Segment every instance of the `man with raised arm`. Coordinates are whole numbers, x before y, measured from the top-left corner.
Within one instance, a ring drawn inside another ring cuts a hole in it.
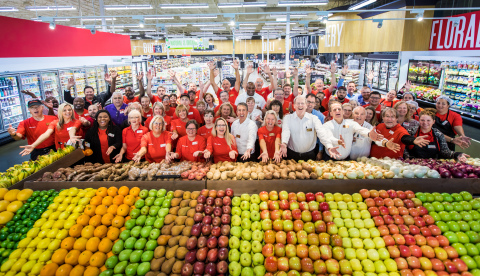
[[[216,84],[215,79],[215,65],[212,60],[207,63],[208,67],[209,65],[210,71],[210,83],[215,92],[217,96],[217,98],[220,98],[220,92],[223,91],[227,91],[229,94],[229,101],[233,106],[235,103],[235,101],[239,93],[238,92],[240,89],[240,80],[239,65],[239,61],[235,59],[233,62],[232,67],[234,68],[235,72],[236,79],[234,88],[231,88],[231,84],[229,80],[227,79],[223,79],[222,81],[221,88]]]
[[[336,80],[335,73],[337,68],[336,64],[332,61],[330,68],[331,76],[331,85],[327,87],[325,85],[323,80],[319,79],[316,80],[314,84],[314,90],[310,85],[310,78],[312,70],[307,64],[306,69],[306,74],[305,85],[307,90],[307,94],[310,93],[317,94],[318,92],[322,92],[326,95],[322,101],[322,105],[327,111],[328,109],[328,103],[332,94],[336,87]]]
[[[90,86],[84,86],[84,92],[85,108],[87,109],[92,104],[99,104],[102,108],[105,106],[105,102],[109,100],[116,88],[116,79],[118,75],[115,70],[111,70],[109,74],[105,73],[105,81],[108,83],[106,92],[99,93],[98,95],[94,95],[94,88]],[[70,94],[70,89],[75,85],[75,81],[73,77],[68,79],[66,90],[64,92],[64,100],[69,103],[73,105],[74,97]]]

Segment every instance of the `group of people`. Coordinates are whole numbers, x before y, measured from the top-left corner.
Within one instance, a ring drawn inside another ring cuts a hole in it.
[[[222,79],[220,87],[215,80],[219,73],[213,62],[206,63],[210,70],[210,80],[201,84],[189,83],[186,89],[171,69],[168,73],[178,88],[178,94],[168,94],[165,87],[159,86],[152,92],[153,73],[148,72],[146,90],[143,84],[143,72],[136,76],[139,84],[139,96],[135,95],[133,87],[127,85],[123,94],[115,91],[117,73],[113,71],[106,75],[107,91],[96,95],[93,87],[84,87],[84,97],[72,97],[69,89],[76,84],[71,78],[64,93],[65,103],[59,104],[55,98],[35,99],[28,102],[28,109],[32,117],[20,123],[17,130],[10,126],[8,131],[14,140],[27,139],[28,145],[22,147],[21,155],[30,154],[32,160],[43,154],[83,140],[94,153],[86,158],[95,163],[107,163],[145,160],[153,162],[180,160],[199,161],[279,161],[283,158],[299,160],[344,160],[367,156],[378,157],[455,158],[464,162],[468,155],[454,151],[455,145],[465,148],[469,146],[470,140],[464,133],[460,115],[450,110],[451,100],[443,96],[437,98],[436,109],[420,109],[412,93],[406,93],[398,100],[396,91],[392,90],[383,99],[379,92],[372,92],[368,84],[358,91],[354,82],[343,85],[348,68],[343,69],[337,85],[335,77],[328,86],[319,78],[310,86],[311,69],[307,65],[305,89],[298,85],[298,69],[287,70],[287,79],[279,81],[276,69],[265,65],[263,71],[269,75],[270,85],[265,86],[262,77],[250,82],[253,66],[247,66],[243,82],[244,93],[240,93],[240,78],[239,61],[234,61],[232,66],[235,71],[236,80],[233,86],[228,79]],[[333,76],[337,69],[333,62],[330,70]],[[289,81],[293,76],[293,86]]]

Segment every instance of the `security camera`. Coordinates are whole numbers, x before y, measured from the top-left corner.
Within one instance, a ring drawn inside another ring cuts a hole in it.
[[[96,29],[92,28],[90,31],[93,36],[96,32]]]
[[[377,26],[377,28],[382,28],[383,24],[383,21],[380,21]]]

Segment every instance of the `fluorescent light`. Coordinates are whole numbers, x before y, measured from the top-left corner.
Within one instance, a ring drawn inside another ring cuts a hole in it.
[[[255,30],[258,28],[256,27],[239,27],[239,30]]]
[[[238,25],[243,26],[256,26],[259,24],[257,23],[241,23]]]
[[[50,22],[49,27],[51,30],[54,30],[56,26],[57,25],[53,22]]]
[[[0,12],[11,12],[18,11],[18,9],[14,7],[0,7]]]
[[[147,34],[150,35],[163,35],[166,33],[164,32],[145,32],[146,36]]]
[[[174,17],[166,16],[147,16],[143,18],[146,20],[170,20],[174,19]]]
[[[192,26],[197,27],[219,27],[224,25],[223,23],[219,23],[217,24],[192,24]]]
[[[194,35],[213,35],[213,32],[192,32],[189,34]]]
[[[275,27],[265,27],[265,26],[261,29],[264,30],[276,30],[280,28],[286,28],[284,26],[282,27],[277,27],[279,26]]]
[[[236,3],[220,3],[217,5],[219,9],[220,8],[239,8],[244,7],[242,8],[255,7],[265,7],[267,6],[267,2],[240,2]]]
[[[130,31],[135,32],[154,32],[157,30],[153,29],[130,29]]]
[[[185,37],[185,35],[183,34],[169,34],[168,37],[169,38],[181,37]]]
[[[316,0],[314,1],[280,1],[278,2],[278,6],[313,6],[322,5],[326,5],[328,4],[328,0]]]
[[[85,17],[87,18],[81,18],[81,21],[102,21],[100,20],[105,19],[107,21],[113,21],[117,19],[112,17],[104,18],[91,18]]]
[[[57,22],[67,22],[71,20],[67,18],[66,18],[54,18],[54,21]]]
[[[180,16],[180,19],[216,19],[217,17],[217,15],[208,15],[204,16]]]
[[[187,27],[187,24],[175,24],[177,25],[173,24],[166,24],[165,27]]]
[[[76,8],[72,6],[28,6],[24,9],[31,11],[48,11],[65,10],[76,10]]]
[[[348,10],[355,10],[363,7],[372,3],[376,2],[376,0],[366,0],[362,1],[356,4],[349,7]]]
[[[274,15],[269,15],[269,18],[286,18],[287,16],[287,14],[272,14]],[[290,18],[303,18],[308,16],[308,14],[290,14]]]
[[[205,31],[215,31],[226,30],[226,28],[224,27],[214,27],[210,28],[200,28],[200,30]]]
[[[128,32],[130,33],[120,33],[118,34],[127,35],[140,35],[140,33]]]
[[[286,22],[266,22],[268,23],[263,23],[266,25],[286,25]],[[295,24],[297,23],[295,22],[290,22],[290,25]]]
[[[197,3],[193,4],[164,4],[160,5],[160,8],[163,9],[188,9],[203,8],[207,8],[210,6],[206,3]]]
[[[142,9],[150,9],[154,8],[150,5],[105,5],[105,10],[124,10],[137,9],[135,10]]]

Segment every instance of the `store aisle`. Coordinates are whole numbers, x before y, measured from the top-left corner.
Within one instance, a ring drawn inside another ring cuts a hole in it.
[[[26,140],[18,140],[20,141],[16,141],[0,146],[0,172],[4,172],[5,171],[9,168],[17,164],[21,164],[22,162],[30,160],[29,159],[29,155],[25,156],[22,157],[19,153],[21,150],[20,146],[28,144]]]

